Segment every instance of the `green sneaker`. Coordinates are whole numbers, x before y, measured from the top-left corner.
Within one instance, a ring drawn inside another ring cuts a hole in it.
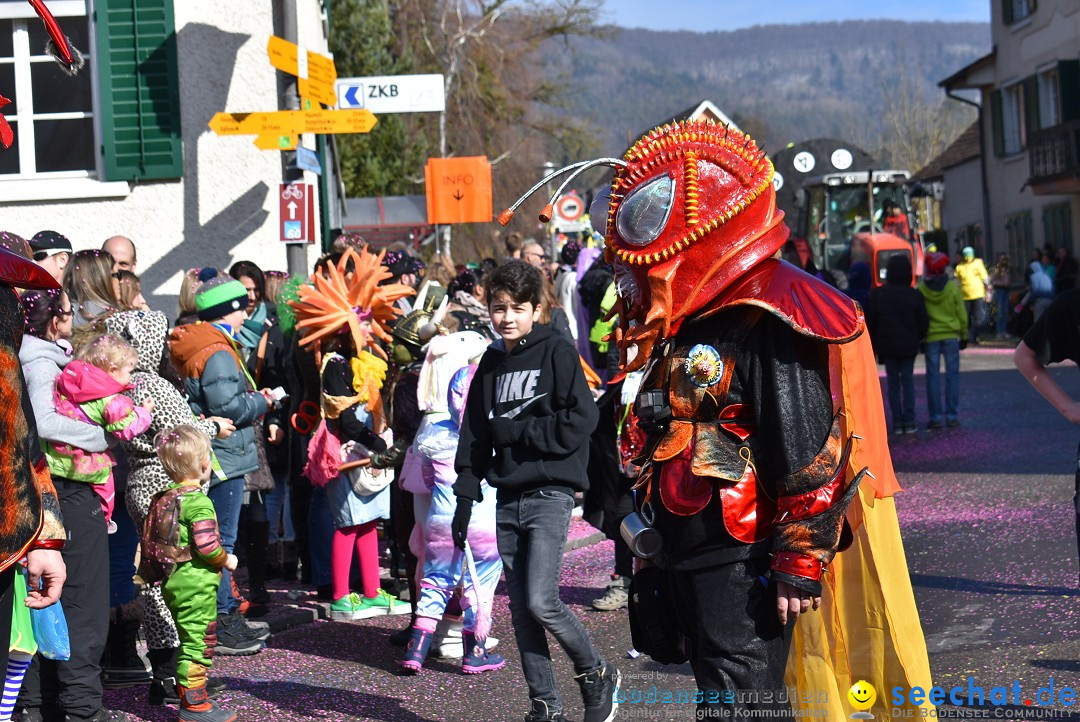
[[[330,617],[335,620],[350,621],[360,618],[357,615],[362,605],[361,598],[357,593],[351,593],[350,594],[334,601],[330,607]]]
[[[411,613],[411,604],[397,598],[380,588],[374,598],[360,597],[353,619],[362,619],[384,615],[398,615]]]

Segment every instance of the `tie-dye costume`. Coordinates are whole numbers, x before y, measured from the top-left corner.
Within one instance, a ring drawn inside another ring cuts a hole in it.
[[[74,360],[68,364],[57,378],[54,399],[54,403],[57,413],[86,423],[100,426],[121,441],[130,441],[147,430],[151,423],[151,413],[141,406],[135,406],[131,399],[122,393],[130,388],[121,385],[102,369],[80,360]],[[115,485],[112,469],[116,462],[110,450],[95,453],[57,442],[46,442],[45,451],[51,473],[59,477],[89,483],[100,501],[111,534],[116,528],[112,520],[115,503]]]
[[[414,452],[418,455],[425,484],[431,491],[431,503],[423,529],[423,568],[414,637],[401,664],[407,671],[419,671],[438,620],[442,618],[448,602],[458,587],[463,586],[462,605],[464,616],[463,629],[467,647],[462,669],[469,674],[501,668],[506,663],[500,656],[484,652],[482,642],[475,651],[478,626],[488,626],[495,590],[503,570],[495,533],[496,494],[490,493],[486,482],[482,482],[483,500],[474,504],[468,536],[476,576],[466,572],[465,554],[454,546],[450,526],[458,503],[452,487],[457,477],[454,467],[461,417],[476,366],[467,364],[482,353],[488,344],[487,338],[475,332],[467,331],[445,336],[437,336],[430,342],[425,362],[420,374],[418,397],[420,406],[426,413],[416,437]]]

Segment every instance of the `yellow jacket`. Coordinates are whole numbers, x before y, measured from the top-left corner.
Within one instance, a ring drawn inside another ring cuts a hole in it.
[[[969,261],[963,261],[956,266],[955,274],[960,287],[963,299],[967,301],[983,298],[986,291],[986,286],[989,281],[989,275],[982,260],[976,258]]]

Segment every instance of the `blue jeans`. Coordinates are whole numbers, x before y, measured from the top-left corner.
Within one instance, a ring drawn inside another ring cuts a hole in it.
[[[288,469],[271,470],[275,484],[273,489],[265,494],[265,501],[266,515],[270,525],[269,541],[272,543],[281,540],[293,542],[295,537],[290,509],[290,489]],[[283,536],[279,535],[279,530],[283,530]]]
[[[915,426],[915,393],[913,373],[915,357],[883,357],[886,372],[888,396],[894,430],[903,426]]]
[[[1000,337],[1004,337],[1007,332],[1007,323],[1009,311],[1009,305],[1010,289],[1006,287],[994,287],[994,300],[996,319],[996,332]]]
[[[926,343],[925,357],[926,361],[926,382],[930,422],[942,422],[942,402],[940,376],[940,358],[944,355],[945,369],[945,407],[944,416],[947,421],[956,421],[958,416],[959,390],[959,340],[954,338]]]
[[[330,585],[332,580],[331,567],[331,548],[335,527],[325,487],[315,487],[312,493],[309,511],[309,549],[312,571],[312,583],[316,586]]]
[[[593,670],[603,664],[580,621],[564,604],[558,595],[564,551],[574,500],[567,493],[539,490],[519,496],[498,499],[496,514],[497,541],[505,572],[513,627],[530,698],[546,702],[549,714],[562,710],[545,631],[550,632],[570,657],[577,675]]]
[[[244,494],[244,476],[226,480],[210,488],[208,494],[215,507],[222,546],[229,554],[233,553],[237,537],[240,516]],[[218,615],[226,615],[239,608],[239,602],[232,593],[231,580],[231,572],[223,568],[217,596]]]
[[[978,338],[978,334],[986,324],[987,311],[985,302],[983,298],[965,300],[964,303],[968,317],[968,337],[969,342],[976,342]]]

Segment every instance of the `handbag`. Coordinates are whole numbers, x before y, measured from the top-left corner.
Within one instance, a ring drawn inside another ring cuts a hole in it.
[[[673,596],[666,573],[659,566],[651,565],[642,568],[633,575],[629,590],[628,610],[632,641],[636,650],[650,656],[653,660],[662,664],[681,664],[688,661],[688,641],[678,628],[676,620],[678,614],[672,602]]]
[[[355,441],[349,441],[341,446],[341,464],[338,470],[347,476],[354,494],[363,497],[374,495],[386,488],[394,479],[394,472],[393,468],[379,469],[373,469],[370,464],[368,449]],[[393,438],[392,431],[388,428],[380,436],[386,443],[388,448],[393,445]]]

